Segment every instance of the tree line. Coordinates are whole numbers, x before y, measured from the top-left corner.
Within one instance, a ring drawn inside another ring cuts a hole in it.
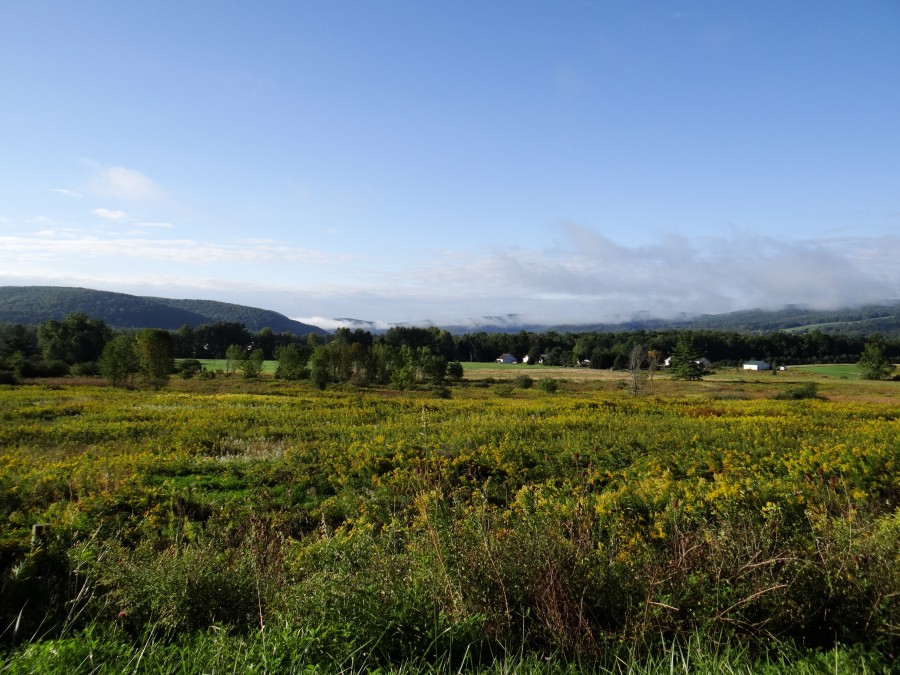
[[[393,327],[379,336],[361,329],[340,328],[331,335],[276,333],[266,327],[254,334],[241,323],[221,322],[169,330],[114,331],[103,321],[75,312],[62,321],[48,320],[36,326],[20,324],[0,324],[0,380],[48,376],[105,374],[113,382],[129,384],[137,377],[154,386],[163,376],[151,372],[150,363],[158,359],[155,369],[174,368],[175,359],[186,360],[191,372],[202,372],[198,359],[226,359],[228,373],[239,371],[255,378],[265,361],[278,360],[276,376],[288,379],[309,378],[319,386],[341,381],[409,386],[426,381],[439,382],[455,374],[458,362],[489,362],[508,352],[524,363],[629,370],[633,365],[637,348],[653,356],[655,364],[678,352],[679,341],[689,334],[692,352],[720,367],[735,366],[748,359],[761,359],[779,365],[867,362],[881,358],[882,363],[900,360],[900,339],[836,335],[815,330],[800,334],[784,332],[753,334],[708,330],[689,332],[675,330],[565,333],[526,331],[515,333],[479,332],[457,335],[436,327]]]

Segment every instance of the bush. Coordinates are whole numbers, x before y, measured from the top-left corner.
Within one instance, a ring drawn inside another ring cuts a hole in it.
[[[60,360],[45,360],[37,361],[27,360],[22,364],[21,373],[21,377],[32,377],[36,378],[45,377],[61,377],[69,374],[69,365]]]
[[[181,546],[173,545],[158,553],[149,545],[142,545],[130,553],[123,549],[115,551],[116,563],[96,570],[116,609],[122,612],[123,622],[139,629],[154,622],[171,631],[202,630],[217,623],[232,627],[242,627],[251,623],[258,609],[256,583],[258,579],[248,546],[224,550],[208,541]]]
[[[558,389],[558,383],[553,379],[548,378],[537,381],[537,385],[540,390],[546,393],[555,393]]]
[[[95,362],[87,362],[83,363],[77,363],[71,366],[68,373],[73,376],[84,377],[94,377],[100,374],[99,365]]]
[[[514,385],[519,388],[524,389],[529,389],[534,385],[534,381],[529,375],[523,374],[515,377],[513,381]]]
[[[178,367],[181,372],[188,371],[192,374],[198,374],[202,371],[203,367],[201,363],[198,359],[183,359],[178,363]]]
[[[463,366],[457,361],[447,363],[447,376],[457,381],[463,378],[464,372]]]
[[[774,398],[777,400],[794,400],[813,399],[818,398],[818,383],[810,382],[794,387],[788,388],[778,393]]]
[[[506,398],[511,396],[513,392],[513,387],[508,384],[499,384],[494,387],[494,392],[497,396]]]

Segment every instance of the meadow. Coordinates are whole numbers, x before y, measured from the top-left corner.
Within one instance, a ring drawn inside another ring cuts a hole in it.
[[[305,384],[221,377],[208,381],[172,379],[167,391],[129,391],[73,380],[0,387],[0,672],[459,672],[648,672],[890,672],[900,651],[900,411],[896,382],[866,383],[803,373],[777,375],[724,372],[702,382],[680,383],[661,376],[637,398],[622,389],[622,375],[570,369],[557,393],[498,385],[497,368],[469,374],[447,400],[428,391],[340,388],[318,392]],[[775,393],[813,380],[818,396],[801,400],[774,400]]]

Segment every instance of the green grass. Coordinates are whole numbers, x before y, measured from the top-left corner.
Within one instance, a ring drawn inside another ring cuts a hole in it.
[[[220,370],[225,371],[227,362],[226,359],[198,359],[203,366],[209,370],[214,371]],[[277,368],[278,362],[274,360],[268,360],[263,362],[262,372],[266,374],[274,374]]]
[[[859,379],[861,374],[856,364],[818,364],[814,365],[791,366],[790,370],[794,370],[811,373],[827,377],[853,379]]]
[[[0,653],[0,673],[40,673],[66,675],[72,672],[156,672],[203,673],[232,672],[347,673],[375,672],[393,675],[477,673],[481,675],[595,673],[599,675],[669,675],[673,673],[730,673],[742,675],[774,675],[778,673],[852,675],[890,673],[891,664],[878,654],[840,645],[825,651],[802,651],[785,644],[773,655],[753,656],[741,645],[721,645],[698,636],[678,641],[661,640],[660,648],[653,654],[639,654],[630,643],[613,644],[603,657],[592,661],[558,659],[555,655],[500,653],[486,657],[476,649],[465,649],[455,658],[423,654],[395,664],[375,664],[364,646],[329,653],[323,652],[317,630],[296,632],[276,624],[242,637],[215,631],[170,641],[151,630],[135,641],[120,633],[107,634],[92,628],[67,638],[26,644],[5,657]]]

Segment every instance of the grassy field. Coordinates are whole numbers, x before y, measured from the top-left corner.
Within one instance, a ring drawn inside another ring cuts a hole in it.
[[[319,392],[302,383],[236,378],[173,380],[164,392],[115,390],[97,381],[58,380],[0,390],[0,672],[369,672],[673,672],[891,672],[900,646],[900,409],[897,383],[844,380],[811,372],[768,374],[723,372],[700,382],[676,382],[661,376],[637,398],[623,390],[624,374],[570,368],[557,393],[511,387],[491,369],[471,369],[445,400],[425,388],[404,392],[346,386]],[[817,383],[817,399],[774,400],[780,393]]]
[[[225,373],[227,365],[227,359],[198,359],[203,367],[215,372],[221,371]],[[263,362],[262,372],[270,375],[275,373],[277,366],[277,361],[272,360],[268,360]]]
[[[819,364],[821,365],[792,366],[791,370],[798,370],[802,372],[807,372],[828,377],[847,379],[859,379],[861,376],[859,369],[855,364]]]

